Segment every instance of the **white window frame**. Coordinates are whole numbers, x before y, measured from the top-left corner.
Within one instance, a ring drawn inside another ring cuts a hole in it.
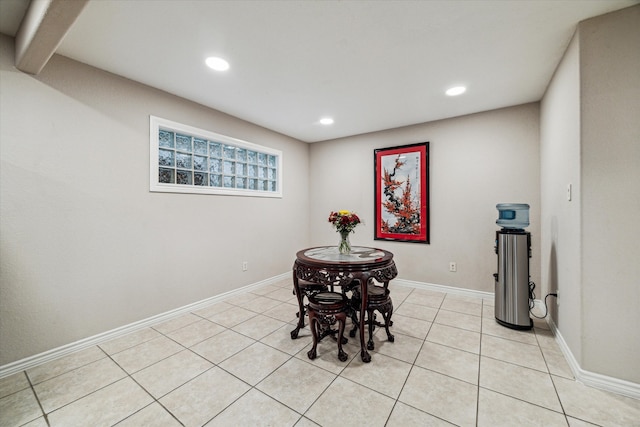
[[[249,142],[197,128],[154,116],[150,116],[150,192],[159,192],[228,195],[278,198],[282,198],[282,191],[283,175],[282,170],[283,156],[281,151]],[[224,144],[235,147],[270,155],[276,157],[276,191],[244,188],[237,188],[180,184],[159,182],[160,154],[159,133],[161,129]]]

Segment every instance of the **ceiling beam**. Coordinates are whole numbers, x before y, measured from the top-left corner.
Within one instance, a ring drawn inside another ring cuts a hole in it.
[[[32,0],[16,35],[15,43],[16,55],[16,67],[21,71],[31,74],[38,74],[44,67],[62,41],[67,32],[85,7],[89,0]]]

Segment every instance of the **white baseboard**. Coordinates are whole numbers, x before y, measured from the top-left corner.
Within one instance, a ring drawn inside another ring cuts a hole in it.
[[[153,325],[224,300],[230,297],[291,278],[291,273],[287,272],[192,304],[191,304],[118,328],[59,347],[0,367],[0,379],[21,371],[58,359],[67,355]],[[577,381],[589,386],[638,399],[640,399],[640,384],[635,383],[583,370],[580,366],[551,318],[547,316],[547,322]],[[399,279],[394,279],[392,284],[407,287],[437,291],[474,298],[489,299],[494,298],[494,293],[459,288],[443,285]],[[544,305],[542,301],[534,300],[536,312],[542,314]]]
[[[291,273],[287,272],[243,287],[172,310],[102,333],[65,345],[4,365],[0,367],[0,379],[21,371],[32,368],[81,350],[106,342],[133,332],[165,321],[192,311],[198,310],[214,303],[219,302],[236,295],[291,278]]]
[[[402,286],[435,291],[453,294],[475,298],[494,298],[494,293],[453,287],[451,286],[441,285],[423,282],[412,281],[403,279],[394,279],[392,284]]]
[[[577,381],[589,386],[602,390],[607,391],[637,399],[640,399],[640,384],[627,381],[584,370],[580,366],[556,326],[551,317],[547,315],[546,320]],[[400,279],[394,279],[393,283],[397,285],[410,287],[420,289],[426,289],[477,298],[494,298],[494,293],[471,290],[435,284],[411,281]],[[533,311],[535,315],[541,317],[545,314],[547,309],[542,300],[534,300],[534,306]]]
[[[584,384],[598,389],[615,393],[638,399],[640,399],[640,384],[584,370],[580,366],[553,320],[549,317],[547,321],[563,354],[573,373],[576,380]]]

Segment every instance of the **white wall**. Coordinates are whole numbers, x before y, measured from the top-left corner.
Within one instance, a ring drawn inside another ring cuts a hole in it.
[[[640,249],[640,66],[640,5],[584,21],[579,27],[580,40],[582,165],[582,227],[583,339],[583,369],[640,383]]]
[[[318,245],[337,243],[338,236],[327,221],[330,210],[348,209],[356,211],[365,222],[350,238],[352,244],[376,246],[393,252],[399,272],[398,277],[407,280],[493,292],[497,260],[494,249],[497,213],[495,204],[505,202],[527,203],[531,205],[531,225],[533,257],[531,261],[531,277],[538,284],[540,276],[539,104],[536,103],[331,141],[312,144],[310,156],[310,206],[311,242]],[[430,141],[430,245],[374,240],[374,196],[374,149],[415,143]],[[448,271],[449,261],[456,261],[458,270],[455,274]]]
[[[639,10],[639,6],[582,22],[540,105],[530,104],[398,129],[308,145],[170,95],[55,55],[37,78],[14,70],[12,39],[0,35],[0,365],[161,313],[290,270],[294,251],[309,244],[335,244],[338,237],[326,220],[331,209],[356,210],[366,222],[351,236],[354,244],[373,245],[394,251],[401,279],[493,292],[496,202],[523,202],[531,204],[532,278],[538,285],[538,296],[560,289],[560,305],[551,309],[561,332],[583,369],[640,384],[640,309],[639,254],[640,180],[640,107]],[[148,193],[148,118],[150,114],[279,149],[284,152],[285,196],[281,200],[215,196]],[[431,245],[373,241],[373,149],[430,140]],[[566,184],[573,183],[573,202],[566,201]],[[448,273],[448,261],[458,262],[458,273]],[[250,270],[242,274],[240,265],[249,260]]]
[[[55,55],[39,76],[30,76],[14,69],[13,39],[1,35],[0,44],[0,365],[5,364],[289,271],[297,248],[308,246],[308,145],[168,94]],[[158,193],[149,193],[149,114],[282,150],[284,162],[284,195],[282,199]],[[240,265],[248,260],[249,270],[243,273]]]
[[[542,295],[554,292],[558,292],[558,299],[551,298],[547,299],[550,313],[577,361],[582,364],[581,336],[582,332],[581,229],[580,121],[579,37],[575,36],[572,40],[549,85],[541,104],[541,202],[542,206],[541,219],[541,253]],[[567,196],[567,186],[572,185],[571,202]],[[556,306],[556,302],[560,302],[560,307]]]
[[[582,370],[640,384],[640,309],[640,252],[638,248],[640,235],[640,111],[640,5],[582,22],[554,76],[541,103],[542,227],[542,269],[544,288],[560,291],[559,305],[552,311],[560,333]],[[573,201],[566,201],[566,186],[569,182],[574,184]]]

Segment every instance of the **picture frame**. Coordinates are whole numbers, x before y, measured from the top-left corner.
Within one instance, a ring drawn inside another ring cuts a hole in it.
[[[429,142],[422,142],[408,145],[374,149],[374,179],[375,183],[374,204],[375,223],[374,240],[383,240],[430,244],[429,211]]]

